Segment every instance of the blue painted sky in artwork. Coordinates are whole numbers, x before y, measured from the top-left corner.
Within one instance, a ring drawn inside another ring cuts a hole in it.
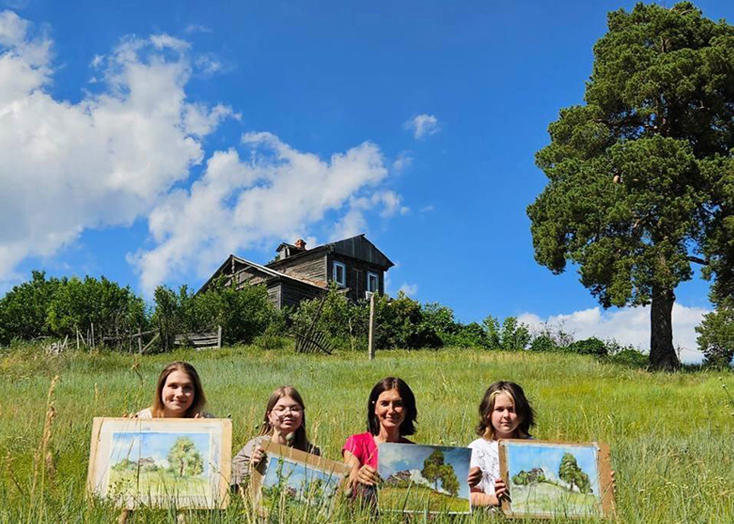
[[[533,155],[548,143],[547,128],[563,108],[583,102],[584,85],[592,70],[594,43],[605,34],[607,12],[634,7],[635,0],[514,1],[406,0],[402,2],[281,0],[258,2],[196,1],[0,0],[0,55],[18,63],[0,78],[0,103],[18,112],[17,118],[0,120],[0,226],[0,295],[28,278],[33,268],[55,276],[106,276],[150,298],[155,285],[199,287],[231,252],[259,263],[271,260],[278,243],[304,237],[312,246],[362,231],[397,264],[387,274],[387,293],[405,292],[420,300],[447,304],[463,322],[515,315],[536,326],[543,320],[562,322],[580,338],[594,335],[649,347],[649,311],[600,309],[572,266],[559,277],[535,263],[526,209],[547,183]],[[694,328],[709,305],[707,283],[698,278],[677,288],[673,339],[686,360],[698,360]],[[708,18],[734,20],[734,2],[702,0],[695,2]]]
[[[124,459],[134,461],[146,457],[153,458],[157,464],[165,467],[169,467],[168,456],[171,448],[177,439],[182,437],[191,439],[204,460],[204,468],[203,475],[208,477],[211,466],[210,461],[210,437],[209,433],[192,432],[162,433],[158,432],[117,432],[112,434],[110,464],[113,465]]]
[[[386,479],[396,472],[410,470],[422,470],[424,461],[437,449],[443,450],[445,463],[452,465],[460,485],[458,497],[469,498],[469,488],[467,482],[471,453],[470,448],[432,446],[405,444],[398,444],[384,443],[379,446],[378,471],[382,478]]]
[[[564,453],[572,453],[576,459],[578,466],[588,475],[591,481],[593,494],[599,495],[600,491],[599,487],[598,470],[596,460],[596,452],[594,446],[569,446],[546,444],[540,445],[507,443],[508,451],[508,470],[510,478],[521,471],[529,471],[535,468],[541,468],[552,474],[554,479],[558,479],[558,472]]]

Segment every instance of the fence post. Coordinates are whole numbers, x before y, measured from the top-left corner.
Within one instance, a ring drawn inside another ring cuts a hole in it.
[[[375,293],[370,295],[370,306],[369,327],[368,344],[369,360],[375,360],[375,329],[376,325],[375,304]]]
[[[218,328],[217,349],[221,349],[222,345],[222,327],[220,324],[218,327]]]

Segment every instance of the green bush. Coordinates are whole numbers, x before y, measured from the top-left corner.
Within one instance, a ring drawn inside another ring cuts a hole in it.
[[[574,342],[567,347],[564,351],[585,355],[592,355],[600,357],[606,356],[608,353],[608,349],[604,341],[594,337],[588,338]]]
[[[230,345],[238,343],[249,344],[258,336],[264,334],[267,328],[280,317],[268,299],[265,286],[246,286],[241,289],[235,289],[220,280],[212,285],[206,292],[199,294],[191,293],[187,286],[181,286],[178,293],[164,286],[159,286],[154,293],[155,307],[152,320],[161,333],[161,347],[165,350],[171,348],[176,334],[206,332],[216,330],[218,326],[222,327],[223,342]]]
[[[7,345],[14,339],[29,340],[43,336],[49,336],[53,334],[50,329],[47,322],[49,306],[58,288],[62,282],[57,278],[46,279],[45,272],[33,271],[31,280],[13,287],[0,301],[0,344]]]
[[[455,347],[470,348],[474,347],[479,348],[484,348],[488,347],[488,342],[486,333],[483,326],[475,322],[467,324],[457,324],[455,333],[447,334],[442,333],[441,337],[445,345]]]
[[[549,352],[558,351],[559,349],[554,340],[550,336],[543,334],[535,337],[532,341],[529,348],[531,351],[540,352]]]
[[[506,317],[499,334],[500,340],[500,346],[503,350],[510,351],[516,351],[526,349],[532,338],[528,328],[524,323],[519,323],[515,317]]]
[[[625,365],[633,367],[646,368],[649,362],[649,356],[633,348],[627,348],[607,356],[606,360],[609,362]]]

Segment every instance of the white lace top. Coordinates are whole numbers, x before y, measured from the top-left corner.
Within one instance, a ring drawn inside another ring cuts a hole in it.
[[[472,442],[468,446],[472,451],[470,467],[479,467],[483,477],[477,486],[484,494],[491,495],[495,494],[495,480],[500,478],[500,468],[498,448],[498,441],[495,440],[489,441],[483,438],[479,438]]]

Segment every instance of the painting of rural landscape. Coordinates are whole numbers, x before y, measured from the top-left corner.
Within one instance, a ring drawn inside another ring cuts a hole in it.
[[[322,469],[270,453],[268,453],[268,462],[266,472],[262,480],[260,504],[268,513],[276,507],[310,505],[321,517],[326,517],[330,513],[344,475],[339,473]]]
[[[378,499],[380,509],[389,511],[467,513],[471,511],[469,488],[466,480],[468,475],[471,452],[469,448],[463,448],[386,443],[379,446],[379,463],[378,472],[383,480]]]
[[[210,437],[209,433],[193,432],[165,432],[142,431],[140,432],[117,432],[112,434],[112,451],[110,457],[110,468],[107,480],[107,492],[112,498],[125,499],[134,498],[143,503],[154,505],[161,500],[180,505],[202,505],[211,498],[210,479],[212,469]]]
[[[506,459],[506,468],[511,497],[510,510],[512,514],[547,516],[560,515],[572,517],[601,517],[602,513],[597,449],[595,445],[567,445],[561,444],[502,442]]]

